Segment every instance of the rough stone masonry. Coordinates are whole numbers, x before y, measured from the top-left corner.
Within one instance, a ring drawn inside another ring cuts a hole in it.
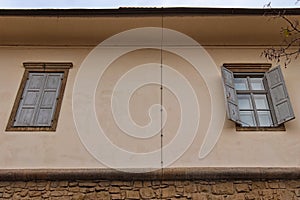
[[[235,200],[300,200],[300,179],[296,180],[283,180],[261,181],[250,181],[246,180],[238,181],[228,181],[224,180],[220,181],[182,181],[119,181],[97,180],[58,181],[18,181],[0,182],[0,199],[8,199],[37,200],[41,199],[58,200],[91,200],[98,199],[105,200],[126,199],[130,200],[139,199],[147,199],[180,200],[186,199],[201,200],[227,200],[225,199]]]
[[[0,169],[0,199],[7,199],[38,200],[42,199],[55,200],[92,200],[96,199],[103,200],[125,199],[129,200],[140,199],[148,200],[152,199],[171,200],[181,200],[185,199],[202,200],[300,200],[300,168],[201,168],[198,167],[194,168],[173,168],[151,171],[139,172],[135,169],[125,172],[113,169]]]

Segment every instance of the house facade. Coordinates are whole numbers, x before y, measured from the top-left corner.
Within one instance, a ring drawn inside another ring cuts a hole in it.
[[[288,26],[285,21],[268,14],[268,10],[256,9],[157,8],[156,8],[121,8],[97,10],[0,10],[0,99],[0,197],[8,199],[300,199],[300,142],[298,116],[300,112],[298,89],[298,60],[293,60],[286,68],[265,59],[261,54],[264,49],[282,45],[281,27]],[[286,9],[287,17],[299,19],[300,10],[296,9]]]

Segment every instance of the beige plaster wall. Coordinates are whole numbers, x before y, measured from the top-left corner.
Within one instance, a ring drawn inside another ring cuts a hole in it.
[[[82,47],[78,48],[58,47],[0,47],[0,97],[1,101],[0,110],[0,168],[76,168],[107,167],[95,159],[87,150],[80,140],[74,123],[72,109],[72,92],[78,70],[82,62],[92,49]],[[169,52],[163,52],[164,63],[180,72],[189,80],[198,98],[201,112],[201,118],[198,132],[192,144],[179,159],[174,162],[170,167],[212,166],[229,167],[267,166],[280,167],[296,167],[300,165],[300,141],[298,117],[300,110],[298,103],[300,97],[297,91],[300,85],[297,74],[300,74],[300,70],[297,66],[297,62],[292,63],[289,67],[283,70],[284,75],[295,113],[296,119],[285,124],[287,130],[283,132],[236,132],[234,123],[227,120],[221,121],[223,128],[219,139],[210,154],[203,159],[199,159],[199,151],[204,139],[210,117],[211,104],[206,83],[200,75],[196,73],[192,65],[185,60]],[[71,61],[74,65],[69,74],[56,132],[4,132],[24,70],[22,63],[27,61]],[[114,61],[105,72],[97,87],[95,98],[96,115],[108,138],[116,145],[126,150],[141,153],[160,149],[160,134],[147,139],[136,139],[125,134],[115,125],[110,108],[110,95],[117,80],[127,71],[140,64],[160,61],[160,51],[152,49],[135,50]],[[160,90],[159,85],[151,84],[137,90],[129,101],[131,116],[136,123],[141,125],[149,123],[148,109],[152,105],[160,102]],[[231,62],[266,62],[259,55],[263,48],[257,47],[205,47],[218,68],[224,63]],[[168,114],[168,118],[164,130],[163,145],[172,141],[180,120],[179,102],[173,93],[166,89],[163,92],[164,105]],[[225,107],[224,99],[217,100]]]

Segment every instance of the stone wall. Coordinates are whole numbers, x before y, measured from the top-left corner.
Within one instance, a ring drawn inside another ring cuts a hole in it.
[[[55,200],[98,199],[102,200],[127,199],[146,199],[181,200],[185,199],[206,200],[300,200],[300,168],[201,168],[167,168],[158,170],[140,169],[126,169],[126,171],[111,169],[0,169],[0,199],[22,199],[35,200],[42,199]]]
[[[280,180],[258,181],[241,180],[237,181],[203,181],[199,180],[187,181],[182,180],[164,181],[117,181],[101,180],[53,181],[4,181],[0,182],[0,199],[26,199],[30,200],[41,199],[57,200],[72,199],[101,199],[105,200],[118,199],[167,199],[176,200],[183,199],[206,200],[223,200],[227,199],[240,200],[269,200],[273,199],[280,200],[300,200],[300,179],[297,180]]]

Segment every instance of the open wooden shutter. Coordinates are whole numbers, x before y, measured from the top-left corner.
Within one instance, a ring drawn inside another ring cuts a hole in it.
[[[265,77],[268,85],[269,94],[270,94],[277,122],[276,125],[279,125],[295,118],[288,94],[284,80],[281,70],[280,66],[278,66],[265,73]]]
[[[227,115],[229,119],[235,122],[240,124],[239,110],[238,106],[238,102],[235,88],[234,83],[234,79],[233,72],[232,72],[224,67],[222,67],[222,75],[224,87],[225,96],[227,104]]]
[[[46,76],[44,73],[30,73],[23,92],[22,96],[15,119],[14,126],[33,126],[34,124],[34,117],[38,109],[39,104]]]
[[[46,76],[45,82],[40,101],[39,107],[34,120],[34,125],[37,126],[51,126],[53,117],[55,111],[58,98],[61,85],[61,81],[63,78],[63,73],[47,73]]]

